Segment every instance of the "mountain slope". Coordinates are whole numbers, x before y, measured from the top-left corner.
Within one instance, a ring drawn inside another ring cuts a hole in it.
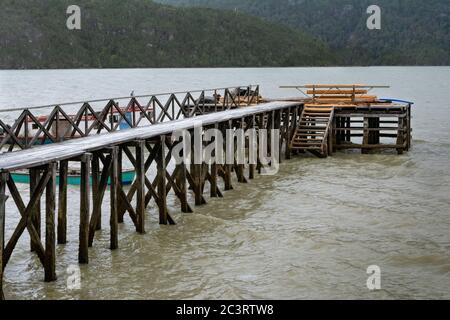
[[[79,0],[75,2],[81,7],[82,22],[81,29],[71,31],[66,28],[66,9],[73,2],[66,0],[0,0],[0,68],[66,68],[109,67],[184,67],[297,66],[323,65],[336,63],[336,59],[323,43],[301,33],[282,26],[277,26],[257,18],[250,18],[242,14],[209,9],[187,8],[176,8],[155,3],[148,0]]]
[[[161,2],[179,5],[203,6],[238,11],[261,17],[269,21],[286,25],[315,36],[327,43],[333,50],[339,54],[341,63],[349,65],[450,65],[450,6],[448,0],[379,0],[375,2],[382,10],[382,30],[369,30],[365,27],[368,16],[366,10],[368,6],[375,3],[371,0],[158,0]]]

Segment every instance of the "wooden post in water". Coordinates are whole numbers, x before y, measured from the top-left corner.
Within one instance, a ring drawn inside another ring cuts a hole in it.
[[[255,153],[255,147],[257,152],[257,147],[255,144],[257,138],[256,137],[256,117],[257,116],[253,115],[251,121],[251,125],[248,129],[248,130],[252,130],[252,134],[251,132],[252,137],[248,139],[248,143],[249,163],[249,180],[254,180],[255,176],[256,163],[252,163],[252,159],[254,161],[257,159],[253,159],[250,155]]]
[[[291,143],[293,131],[295,130],[294,123],[292,115],[292,111],[290,107],[289,107],[286,112],[287,114],[285,119],[286,123],[285,125],[286,131],[285,156],[286,160],[290,160],[292,156]]]
[[[402,155],[404,151],[404,146],[403,148],[404,142],[404,128],[405,130],[404,122],[404,118],[399,116],[398,119],[398,123],[397,140],[396,145],[397,143],[397,151],[398,155]]]
[[[0,175],[0,300],[4,300],[5,298],[3,290],[3,272],[4,268],[3,263],[3,256],[5,236],[5,222],[6,206],[6,202],[8,198],[6,195],[6,185],[9,174],[1,172]]]
[[[234,149],[236,162],[236,172],[239,184],[240,183],[247,183],[247,181],[244,174],[245,168],[245,163],[244,165],[245,157],[245,139],[246,139],[244,134],[245,126],[245,118],[241,118],[240,122],[240,126],[239,128],[242,132],[237,135],[237,139],[241,140],[241,142],[238,141],[237,145]],[[243,155],[242,160],[238,155],[239,152]],[[242,146],[242,150],[239,150],[240,145]]]
[[[231,178],[232,167],[233,165],[228,163],[229,161],[229,154],[230,152],[234,152],[234,150],[228,150],[231,148],[228,148],[227,143],[225,138],[223,142],[224,144],[225,155],[224,176],[224,190],[226,191],[233,190]],[[224,137],[228,136],[229,129],[230,131],[233,129],[233,125],[231,120],[229,120],[227,125],[225,125],[223,129]]]
[[[164,225],[168,225],[168,216],[166,198],[166,154],[165,135],[161,135],[159,145],[160,143],[157,159],[157,187],[158,199],[157,203],[159,208],[159,220],[160,224]]]
[[[282,124],[282,114],[283,114],[282,110],[279,110],[275,112],[276,116],[275,127],[273,128],[278,130],[279,140],[279,142],[278,163],[281,164],[283,160],[282,157],[282,147],[284,139]]]
[[[265,113],[262,113],[258,115],[258,132],[257,151],[257,164],[256,168],[259,174],[263,173],[262,172],[262,164],[260,158],[260,154],[261,150],[262,140],[261,138],[263,130],[266,130],[265,121]]]
[[[95,203],[96,199],[98,196],[100,179],[99,174],[100,176],[100,162],[98,153],[94,153],[92,159],[92,169],[91,167],[92,173],[92,202]],[[96,224],[95,230],[101,230],[102,226],[101,215],[101,213],[97,221],[97,226]]]
[[[89,247],[92,247],[93,242],[94,238],[98,225],[98,221],[100,220],[102,212],[101,208],[104,196],[108,183],[108,178],[110,177],[112,158],[111,154],[106,157],[104,161],[103,167],[97,189],[93,189],[93,206],[91,218],[89,228]],[[100,152],[102,151],[98,151],[98,156],[100,156]],[[94,157],[96,156],[94,153]]]
[[[58,205],[58,209],[57,240],[57,244],[67,244],[67,198],[68,176],[68,161],[60,161],[59,170],[59,186]]]
[[[31,217],[31,222],[37,232],[37,233],[40,239],[41,237],[41,202],[40,198],[39,198],[36,203],[33,207],[31,213],[32,219]],[[41,174],[41,170],[37,168],[31,168],[30,170],[29,168],[30,180],[30,197],[32,196],[37,186],[40,179]],[[32,241],[30,241],[30,248],[33,253],[36,249]]]
[[[369,153],[369,149],[363,147],[369,145],[369,119],[368,117],[364,117],[363,130],[363,143],[362,141],[363,146],[361,150],[362,155],[363,154],[367,154]]]
[[[337,136],[338,134],[336,129],[337,127],[337,118],[335,115],[332,120],[332,124],[330,129],[332,133],[332,153],[337,152],[337,145],[338,141]]]
[[[90,208],[90,171],[92,158],[92,154],[88,153],[82,156],[81,161],[80,189],[80,214],[79,237],[79,264],[85,264],[89,263],[88,245],[89,243],[89,230]]]
[[[346,135],[346,139],[344,139],[348,142],[352,141],[351,140],[351,118],[350,116],[346,118],[346,129],[347,127]]]
[[[110,249],[113,250],[118,249],[118,195],[119,181],[118,183],[119,175],[118,169],[119,167],[119,147],[111,147],[111,158],[110,181]]]
[[[210,189],[210,195],[212,198],[217,197],[219,196],[218,189],[217,181],[218,171],[217,157],[218,155],[217,149],[222,147],[222,146],[218,144],[217,137],[214,137],[215,150],[214,153],[215,160],[213,164],[212,162],[210,165],[211,184]],[[217,122],[214,126],[214,128],[218,133],[219,126]]]
[[[117,181],[119,190],[122,190],[122,183],[123,169],[122,171],[123,163],[123,148],[120,146],[118,146],[118,158],[117,162],[118,166],[117,172],[118,170],[118,179]],[[119,223],[123,223],[124,221],[124,215],[119,214],[118,217],[118,221]],[[118,203],[118,211],[121,207],[121,204]]]
[[[55,227],[55,205],[56,183],[56,163],[51,163],[48,165],[49,175],[49,179],[47,183],[46,190],[46,221],[45,262],[44,266],[45,272],[45,281],[48,282],[55,281],[57,277],[56,276],[56,250]]]
[[[175,181],[180,191],[179,194],[179,199],[181,203],[181,211],[184,213],[192,213],[193,211],[190,207],[187,200],[187,170],[185,160],[185,155],[186,149],[185,151],[184,147],[180,154],[181,158],[182,156],[181,162],[176,164],[177,175],[175,177]],[[179,142],[175,144],[183,143],[185,142]]]
[[[145,210],[146,212],[145,197],[146,193],[145,186],[145,160],[144,156],[145,148],[145,141],[141,140],[136,142],[136,171],[137,193],[136,210],[137,220],[136,231],[141,234],[145,233]]]

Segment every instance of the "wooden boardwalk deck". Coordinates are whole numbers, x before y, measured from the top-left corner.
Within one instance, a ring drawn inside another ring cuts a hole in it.
[[[90,136],[83,138],[65,141],[60,143],[44,145],[38,148],[34,148],[8,153],[0,154],[0,171],[9,171],[30,168],[43,165],[51,162],[64,160],[77,157],[87,152],[97,151],[96,150],[137,140],[146,140],[163,135],[166,135],[178,130],[188,130],[199,124],[206,126],[217,123],[240,119],[246,117],[280,110],[300,105],[295,102],[271,102],[249,107],[222,112],[212,113],[191,118],[166,122],[144,127],[133,128],[128,130]]]

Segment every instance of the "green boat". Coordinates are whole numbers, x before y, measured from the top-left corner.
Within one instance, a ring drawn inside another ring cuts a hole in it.
[[[28,171],[17,171],[11,173],[14,182],[24,184],[30,184],[30,176]],[[75,169],[69,169],[68,181],[68,185],[80,185],[80,174],[79,170]],[[122,173],[122,185],[131,185],[134,180],[135,176],[135,170],[124,170]],[[56,183],[59,184],[59,174],[57,174]],[[89,182],[92,184],[92,175]],[[110,179],[108,179],[108,186],[110,183]]]

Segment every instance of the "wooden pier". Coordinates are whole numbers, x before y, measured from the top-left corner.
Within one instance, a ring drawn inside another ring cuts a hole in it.
[[[386,86],[349,85],[307,85],[305,86],[286,86],[281,88],[307,89],[306,95],[310,95],[303,108],[300,117],[299,124],[294,131],[290,146],[292,150],[308,151],[320,157],[327,157],[338,150],[347,149],[359,149],[364,153],[368,153],[374,150],[387,149],[395,149],[400,155],[411,148],[411,102],[386,99],[380,99],[374,95],[368,95],[369,91],[376,88],[390,88]],[[387,142],[381,140],[392,140]]]
[[[328,108],[317,110],[302,100],[261,102],[258,90],[247,89],[245,98],[233,96],[230,89],[225,89],[221,99],[206,102],[204,91],[200,91],[200,98],[195,99],[190,92],[185,94],[187,98],[181,101],[176,94],[169,95],[169,102],[157,103],[154,96],[150,97],[150,103],[143,107],[136,97],[131,98],[125,110],[120,108],[115,100],[110,100],[103,111],[97,113],[85,102],[75,118],[71,118],[60,106],[56,106],[38,131],[24,139],[19,139],[20,127],[33,118],[40,123],[29,109],[11,126],[0,120],[0,125],[7,130],[1,145],[6,151],[0,155],[0,276],[1,299],[4,299],[3,286],[3,273],[20,238],[26,230],[31,237],[30,249],[37,255],[44,269],[44,278],[46,282],[56,281],[56,246],[67,243],[67,223],[79,223],[79,244],[78,259],[80,264],[89,263],[89,248],[94,245],[96,231],[106,227],[101,218],[101,211],[107,189],[110,197],[110,216],[109,220],[110,250],[119,249],[118,224],[124,222],[125,215],[129,216],[138,233],[146,233],[145,223],[150,201],[156,203],[160,224],[171,225],[176,223],[167,206],[167,194],[172,191],[178,200],[181,213],[193,213],[193,207],[188,201],[188,193],[193,192],[195,206],[207,204],[206,190],[210,197],[224,197],[224,191],[232,190],[235,182],[246,183],[263,169],[258,152],[256,164],[244,165],[237,161],[237,150],[221,146],[225,155],[235,160],[230,164],[212,163],[192,164],[180,163],[170,167],[172,151],[181,141],[171,140],[172,132],[184,130],[192,135],[200,122],[203,129],[215,128],[224,134],[226,130],[263,129],[279,134],[280,145],[285,152],[279,154],[278,163],[291,158],[294,153],[307,151],[320,156],[327,156],[340,149],[358,148],[365,152],[381,148],[381,138],[395,138],[397,143],[383,147],[394,148],[400,153],[409,149],[411,143],[410,104],[385,103],[381,106],[346,108]],[[76,162],[81,167],[79,221],[67,221],[67,177],[69,162]],[[5,240],[5,219],[16,212],[6,212],[6,201],[14,201],[21,218],[10,238]],[[24,197],[19,191],[11,174],[18,170],[28,170],[30,175],[30,197]],[[137,177],[127,189],[121,183],[122,166],[125,158],[133,165]],[[51,129],[57,125],[59,116],[63,116],[70,125],[63,131]],[[107,124],[106,115],[112,112],[113,107],[119,114],[119,121]],[[35,142],[43,135],[55,143],[36,146]],[[118,130],[119,122],[127,121],[130,129]],[[95,118],[95,123],[88,124],[88,113]],[[362,138],[362,144],[352,143],[352,138]],[[41,211],[45,214],[45,225],[41,227]],[[325,123],[326,131],[318,127],[319,122]],[[321,139],[311,145],[308,139]],[[13,152],[12,145],[23,150]],[[126,115],[127,110],[133,114],[131,119]],[[45,232],[45,243],[40,239]],[[269,151],[273,147],[269,138]],[[146,126],[139,123],[146,119]],[[42,201],[46,210],[41,210]]]

